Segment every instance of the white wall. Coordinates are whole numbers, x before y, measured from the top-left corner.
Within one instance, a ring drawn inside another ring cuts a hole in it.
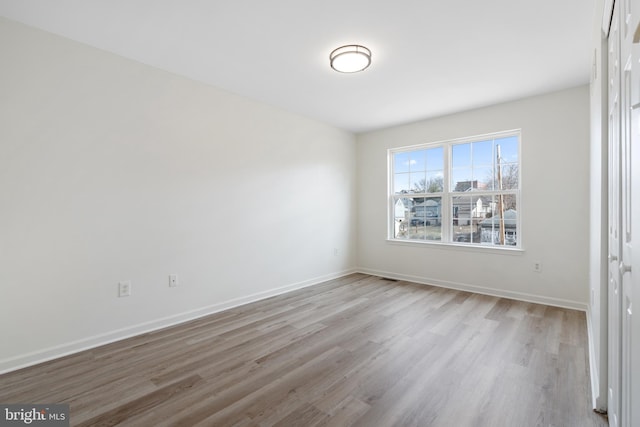
[[[358,139],[358,267],[366,272],[535,301],[586,309],[589,290],[589,88],[582,86],[568,90],[360,135]],[[521,151],[522,161],[522,239],[524,251],[519,253],[488,251],[448,246],[391,243],[387,241],[387,149],[397,147],[482,134],[517,128],[522,128]],[[536,259],[542,262],[542,273],[533,272],[533,263]],[[425,95],[425,102],[438,102]]]
[[[175,322],[249,300],[344,274],[355,266],[355,140],[352,134],[247,99],[0,18],[0,299],[0,372],[5,370]],[[132,297],[117,298],[117,283],[122,280],[132,281]],[[168,274],[179,274],[180,287],[168,288]]]
[[[607,230],[608,214],[607,166],[608,98],[607,59],[608,51],[606,42],[603,38],[602,21],[602,12],[605,0],[597,0],[596,4],[593,29],[594,68],[592,72],[590,90],[590,132],[591,136],[590,151],[590,215],[589,234],[590,238],[589,267],[589,286],[590,290],[589,319],[592,392],[594,400],[594,407],[600,410],[607,410],[607,274],[608,236]]]

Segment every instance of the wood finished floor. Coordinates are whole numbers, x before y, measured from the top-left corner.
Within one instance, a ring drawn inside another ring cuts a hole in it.
[[[189,426],[444,426],[449,427],[606,426],[606,419],[592,412],[590,403],[585,313],[581,312],[405,282],[394,282],[361,273],[223,312],[168,329],[150,333],[0,376],[0,403],[69,403],[72,425]]]

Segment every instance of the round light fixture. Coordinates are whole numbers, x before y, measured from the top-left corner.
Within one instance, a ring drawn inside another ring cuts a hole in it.
[[[333,69],[339,72],[346,73],[353,73],[365,70],[371,63],[371,51],[366,47],[359,45],[345,45],[333,50],[330,55],[330,64]]]

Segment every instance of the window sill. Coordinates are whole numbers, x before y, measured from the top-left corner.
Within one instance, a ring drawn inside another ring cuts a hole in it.
[[[450,243],[427,241],[411,240],[389,239],[388,237],[387,242],[390,244],[405,246],[427,247],[434,249],[456,251],[462,251],[480,253],[490,253],[504,255],[524,255],[525,250],[521,248],[511,247],[493,247],[459,243]]]

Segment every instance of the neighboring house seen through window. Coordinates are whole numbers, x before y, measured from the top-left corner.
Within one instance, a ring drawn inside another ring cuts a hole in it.
[[[519,153],[520,131],[510,131],[488,135],[389,150],[390,170],[390,224],[389,237],[394,240],[457,243],[476,246],[505,247],[520,247],[520,219],[518,214],[520,203],[520,158]]]

